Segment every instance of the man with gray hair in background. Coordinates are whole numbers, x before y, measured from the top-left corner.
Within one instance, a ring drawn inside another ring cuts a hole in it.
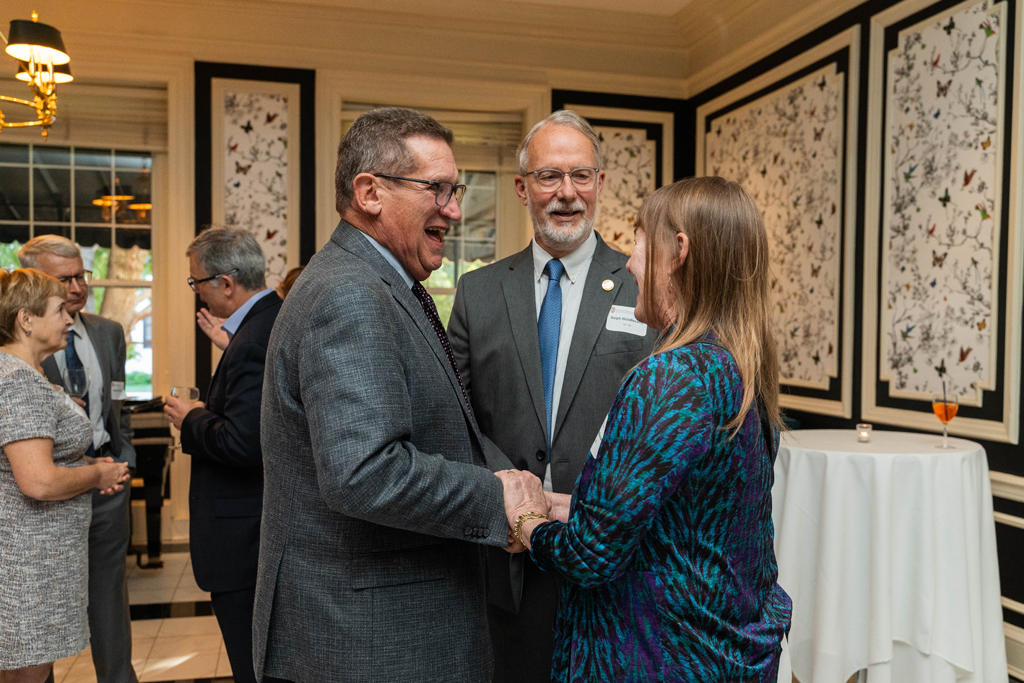
[[[492,671],[482,559],[484,546],[507,547],[508,531],[500,480],[487,469],[508,469],[508,462],[478,431],[433,301],[420,283],[441,265],[446,232],[461,216],[459,203],[464,192],[451,148],[452,132],[421,112],[385,107],[361,115],[339,145],[336,179],[337,209],[343,218],[329,241],[312,259],[287,296],[270,341],[262,415],[266,489],[254,633],[256,674],[299,682],[374,681],[489,683]]]
[[[189,286],[206,303],[211,314],[224,320],[222,327],[229,340],[210,385],[207,401],[190,403],[168,396],[164,410],[181,434],[182,451],[191,455],[190,505],[190,550],[194,576],[200,588],[211,593],[211,602],[222,633],[236,683],[255,683],[252,655],[252,627],[263,498],[263,458],[260,442],[260,414],[267,346],[282,300],[266,285],[264,252],[250,232],[235,229],[209,228],[196,237],[186,251],[190,268]]]
[[[568,502],[592,444],[628,370],[651,351],[656,334],[632,316],[639,288],[625,268],[627,256],[608,247],[593,228],[605,175],[599,138],[587,121],[572,111],[561,110],[534,126],[518,147],[519,173],[515,179],[517,193],[531,214],[535,237],[525,251],[460,277],[448,332],[479,427],[510,459],[515,467],[533,472],[546,483],[553,518],[565,520]],[[490,552],[488,566],[489,592],[488,621],[495,655],[495,683],[542,683],[551,679],[558,586],[554,577],[520,555],[510,557]]]
[[[64,387],[63,374],[68,367],[84,367],[90,383],[83,401],[93,429],[93,441],[85,455],[92,457],[112,457],[134,469],[137,457],[131,442],[130,414],[124,410],[126,349],[125,330],[116,322],[85,312],[92,272],[85,269],[79,245],[58,235],[40,235],[26,242],[17,253],[22,267],[34,268],[58,279],[69,293],[65,310],[75,320],[68,332],[67,348],[44,360],[41,366],[49,382]],[[130,533],[129,513],[130,487],[126,486],[122,492],[109,496],[94,492],[89,537],[89,600],[88,613],[91,652],[98,683],[136,683],[137,677],[131,662],[131,629],[125,565]]]

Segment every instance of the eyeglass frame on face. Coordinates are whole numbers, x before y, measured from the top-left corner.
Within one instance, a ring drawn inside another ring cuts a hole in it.
[[[583,192],[589,191],[596,187],[600,175],[601,169],[596,167],[577,167],[567,171],[555,168],[543,168],[521,174],[524,176],[533,176],[538,185],[543,191],[550,192],[558,190],[564,183],[566,175],[568,176],[572,185],[575,190]],[[580,170],[594,171],[594,177],[590,184],[585,187],[580,187],[574,179],[572,174]],[[551,187],[545,187],[538,174],[548,172],[561,174],[557,184],[552,184]]]
[[[56,278],[65,288],[69,288],[73,282],[77,282],[82,287],[88,286],[92,279],[92,270],[84,270],[76,274]]]
[[[195,292],[195,286],[202,283],[217,279],[230,274],[237,273],[237,269],[232,269],[228,271],[208,277],[197,280],[191,277],[187,278],[187,282],[193,292]]]
[[[464,197],[467,190],[467,186],[463,184],[455,184],[445,181],[436,181],[397,176],[379,173],[371,173],[374,177],[408,181],[433,186],[435,189],[435,204],[442,208],[448,205],[454,195],[457,206],[461,206],[461,202]],[[449,185],[451,188],[444,203],[440,203],[440,194],[443,186]]]

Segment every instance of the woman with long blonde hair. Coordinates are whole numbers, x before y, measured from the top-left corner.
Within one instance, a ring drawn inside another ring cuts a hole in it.
[[[560,601],[552,676],[556,682],[612,681],[775,682],[783,636],[790,623],[791,601],[777,583],[770,494],[780,423],[776,350],[771,330],[767,239],[762,218],[754,202],[738,184],[718,178],[690,178],[658,190],[643,205],[635,223],[636,243],[627,267],[640,285],[635,317],[663,332],[656,350],[628,374],[609,413],[601,443],[581,471],[566,520],[553,521],[539,481],[527,472],[501,471],[510,526],[541,567],[565,579]]]

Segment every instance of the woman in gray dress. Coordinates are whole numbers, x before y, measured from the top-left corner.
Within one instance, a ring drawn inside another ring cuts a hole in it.
[[[93,459],[83,456],[92,439],[91,426],[83,411],[64,392],[45,381],[40,362],[66,345],[66,333],[73,320],[64,310],[66,292],[58,280],[33,269],[22,269],[0,274],[0,495],[0,683],[33,683],[45,681],[54,661],[80,652],[88,645],[87,607],[87,547],[93,487],[108,494],[121,490],[129,476],[126,465],[107,458]]]

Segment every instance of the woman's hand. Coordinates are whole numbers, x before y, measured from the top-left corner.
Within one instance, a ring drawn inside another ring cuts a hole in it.
[[[548,516],[549,506],[543,490],[543,485],[540,479],[528,471],[512,470],[503,470],[495,473],[502,482],[504,491],[504,501],[509,527],[513,528],[520,515],[529,512],[537,512]]]
[[[130,475],[127,463],[116,462],[110,457],[96,459],[95,464],[90,466],[99,468],[100,479],[95,488],[103,495],[110,495],[122,491],[124,487],[123,484],[130,479]]]
[[[549,505],[549,509],[548,518],[554,521],[568,522],[569,511],[572,495],[550,492],[544,492]]]

